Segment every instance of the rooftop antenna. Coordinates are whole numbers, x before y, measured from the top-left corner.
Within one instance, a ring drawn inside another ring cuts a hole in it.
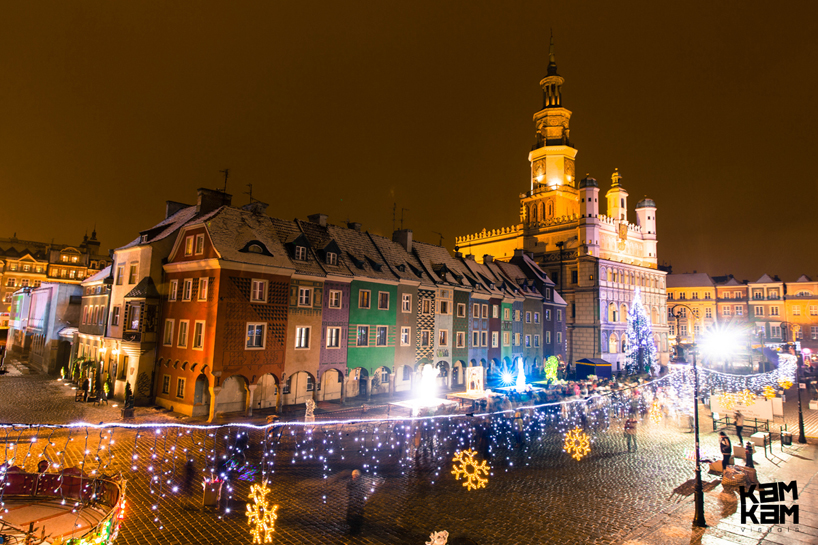
[[[393,203],[392,225],[392,229],[393,233],[395,231],[396,215],[396,203]]]
[[[225,196],[227,193],[227,186],[229,175],[229,168],[219,171],[219,172],[224,174],[224,187],[222,191]],[[223,197],[223,205],[225,200],[224,196]]]
[[[404,213],[405,211],[409,211],[409,209],[403,208],[401,210],[401,217],[400,224],[401,230],[403,230],[404,220]]]
[[[249,195],[250,201],[250,203],[253,203],[254,199],[253,194],[252,196],[253,187],[251,183],[247,183],[249,184],[246,184],[249,189],[244,193],[248,195]]]
[[[435,234],[439,235],[440,239],[439,240],[439,246],[443,247],[443,240],[444,238],[442,233],[436,232],[432,232]]]

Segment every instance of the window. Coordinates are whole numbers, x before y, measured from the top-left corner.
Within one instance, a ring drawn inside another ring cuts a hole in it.
[[[525,347],[530,348],[531,346],[531,335],[525,335]]]
[[[475,303],[472,306],[472,317],[475,318],[480,318],[480,305]]]
[[[818,316],[818,305],[811,305],[810,308],[810,316]]]
[[[551,321],[551,310],[549,309],[545,309],[545,320],[547,321]]]
[[[479,331],[473,331],[472,347],[479,347],[480,345],[480,336]]]
[[[571,280],[572,284],[577,284],[578,282],[578,271],[574,270],[572,270],[571,273]]]
[[[545,334],[545,343],[550,345],[551,343],[551,333],[550,331],[546,331]]]
[[[178,294],[178,280],[175,279],[170,281],[170,284],[168,298],[169,301],[176,301]]]
[[[177,346],[181,348],[187,348],[187,343],[189,320],[180,320],[179,325],[179,330]]]
[[[700,298],[698,296],[698,292],[694,292],[696,291],[692,292],[692,299],[696,299]]]
[[[514,345],[516,346],[520,346],[521,338],[521,334],[519,333],[514,333],[513,340],[514,338]]]
[[[162,389],[162,393],[165,394],[169,394],[170,386],[170,382],[171,378],[170,375],[165,375],[163,376]]]
[[[753,299],[758,300],[759,300],[763,299],[763,291],[759,290],[754,290],[753,293]]]
[[[389,292],[378,292],[378,310],[389,310]]]
[[[359,305],[358,303],[359,308],[366,309],[370,308],[370,290],[360,290],[359,293]]]
[[[380,375],[382,384],[385,384],[389,382],[389,374],[388,370],[384,369],[383,368]]]
[[[697,335],[697,337],[700,333],[700,326],[699,324],[695,324],[694,327],[694,335]]]
[[[87,324],[88,322],[89,306],[83,307],[83,311],[82,324]]]
[[[340,348],[340,337],[341,327],[327,327],[326,346],[328,348]]]
[[[337,254],[332,252],[327,252],[326,257],[326,264],[333,266],[337,265]]]
[[[456,348],[465,348],[465,332],[456,332]]]
[[[431,336],[430,331],[426,330],[422,330],[421,333],[421,347],[429,347],[430,345],[430,340]]]
[[[723,309],[723,316],[731,316],[731,310],[730,306],[724,306]]]
[[[457,306],[457,316],[458,318],[462,318],[466,317],[466,305],[462,303],[458,303]]]
[[[205,322],[203,321],[196,321],[194,325],[193,349],[199,350],[203,349]]]
[[[504,308],[503,311],[503,320],[508,321],[512,320],[511,319],[511,309],[509,308]]]
[[[496,349],[499,345],[499,332],[494,331],[496,332],[492,332],[492,347]]]
[[[116,281],[116,285],[122,285],[123,283],[124,269],[124,265],[119,265],[118,267],[117,265]]]
[[[681,296],[679,298],[683,300],[686,299],[686,294],[685,292],[681,292],[679,295]]]
[[[687,325],[680,325],[680,335],[683,336],[687,336]]]
[[[534,335],[534,347],[539,347],[540,345],[540,336],[538,335]]]
[[[64,262],[68,262],[68,256],[66,255],[61,255],[61,261]],[[15,265],[15,269],[16,271],[16,267]]]
[[[486,347],[488,346],[488,332],[484,331],[482,331],[481,333],[480,331],[481,339],[481,346]]]
[[[449,341],[448,334],[449,336],[449,331],[444,329],[441,329],[437,332],[439,333],[438,342],[438,346],[448,346]]]
[[[487,319],[488,317],[488,305],[484,304],[482,306],[482,317],[483,319]]]
[[[556,320],[558,321],[562,321],[562,311],[563,310],[559,309],[557,311],[557,316]]]
[[[357,338],[356,345],[359,347],[364,347],[368,346],[369,326],[358,326],[357,331]]]
[[[187,381],[183,378],[178,378],[177,381],[176,397],[179,398],[184,398],[185,386],[185,382]]]
[[[404,313],[410,313],[412,309],[412,294],[402,294],[402,298],[401,311]]]
[[[295,259],[298,260],[302,261],[306,261],[307,257],[307,248],[303,246],[296,246],[295,251]]]
[[[525,314],[525,319],[526,323],[531,323],[531,312],[527,311]]]
[[[30,271],[30,267],[31,268],[29,264],[25,264],[22,266],[22,270],[25,272],[26,272]]]
[[[77,271],[72,269],[72,270],[69,271],[69,278],[76,278],[76,275]]]
[[[793,306],[792,313],[795,316],[800,316],[801,314],[801,307],[796,305],[797,306]]]
[[[103,306],[99,306],[99,311],[96,323],[98,324],[96,325],[103,325],[105,322],[105,307]]]
[[[120,306],[114,306],[112,310],[111,319],[111,325],[114,326],[118,326],[119,324],[120,310]]]
[[[560,331],[556,332],[556,342],[557,344],[561,344],[562,342],[562,333],[563,332]]]
[[[431,300],[429,299],[423,299],[422,302],[422,311],[421,309],[422,314],[431,314]]]
[[[296,332],[295,349],[309,349],[310,333],[310,327],[296,327]]]
[[[540,314],[539,312],[535,312],[534,315],[534,322],[535,324],[539,324],[540,322]]]
[[[811,339],[814,340],[818,340],[818,326],[811,326]]]
[[[298,307],[312,307],[312,288],[298,287]]]
[[[411,372],[412,374],[411,368],[408,364],[403,367],[403,381],[407,381],[411,380]]]
[[[376,346],[387,346],[387,326],[376,326]]]
[[[251,283],[251,302],[267,302],[267,293],[268,281],[259,279],[253,279]]]
[[[450,302],[447,300],[440,300],[439,303],[439,314],[446,315],[450,314]]]
[[[710,307],[706,307],[708,308],[705,308],[705,318],[712,318],[712,310]]]
[[[735,315],[738,316],[742,316],[743,314],[743,307],[736,305],[735,308]]]
[[[329,294],[328,305],[329,308],[340,309],[342,306],[342,291],[338,290],[329,290]]]
[[[163,340],[163,346],[172,346],[173,338],[174,320],[170,319],[165,320],[165,324]]]
[[[194,237],[192,236],[187,236],[185,239],[185,249],[184,254],[185,256],[189,256],[193,255],[194,245]]]
[[[510,346],[511,338],[511,333],[505,330],[502,334],[502,342],[503,346]]]
[[[193,279],[183,279],[183,284],[182,301],[190,301],[192,297],[192,291]]]
[[[769,290],[769,298],[772,299],[779,299],[778,290]]]
[[[492,318],[496,319],[499,318],[499,305],[492,305]]]
[[[777,338],[781,338],[781,328],[782,327],[773,325],[770,329],[771,329],[771,337]]]
[[[136,283],[137,271],[137,264],[131,264],[130,266],[128,283],[130,284],[134,284]]]
[[[266,323],[248,323],[247,328],[246,349],[263,349],[265,345],[266,333]]]
[[[207,301],[208,283],[208,278],[198,278],[198,301]]]
[[[196,234],[195,245],[195,254],[200,255],[204,253],[204,234]]]
[[[141,305],[132,305],[130,308],[130,315],[128,323],[130,330],[135,331],[139,330],[141,315]]]
[[[410,346],[410,333],[411,329],[407,326],[401,327],[401,331],[400,342],[401,346]]]
[[[711,299],[711,293],[707,292],[703,295],[705,295],[705,299]]]
[[[755,306],[754,309],[754,316],[759,317],[765,316],[764,315],[763,308],[762,306]]]
[[[777,306],[771,306],[770,309],[770,315],[773,316],[779,316],[779,307]]]

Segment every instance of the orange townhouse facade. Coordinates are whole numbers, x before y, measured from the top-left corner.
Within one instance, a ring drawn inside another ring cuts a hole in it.
[[[235,413],[252,414],[253,408],[281,408],[280,383],[284,370],[288,309],[288,297],[293,266],[275,234],[269,218],[262,215],[262,202],[243,208],[223,207],[205,221],[194,221],[181,228],[164,268],[167,291],[163,305],[155,387],[156,404],[190,416],[207,416],[210,421],[218,414]]]

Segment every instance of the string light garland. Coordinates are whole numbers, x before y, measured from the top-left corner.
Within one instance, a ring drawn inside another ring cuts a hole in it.
[[[576,427],[568,432],[565,437],[563,449],[570,454],[575,460],[579,461],[586,455],[590,453],[590,438],[580,427]]]
[[[790,389],[793,385],[793,383],[789,380],[783,379],[778,381],[778,383],[782,389],[786,390]]]
[[[771,386],[770,385],[766,385],[763,390],[763,394],[765,398],[770,399],[772,399],[776,397],[776,393],[775,389]]]
[[[756,400],[756,394],[747,389],[744,389],[739,396],[740,401],[743,405],[748,407],[754,404]]]
[[[270,505],[267,496],[271,492],[266,480],[259,484],[252,484],[249,496],[250,501],[246,505],[246,516],[251,527],[250,533],[253,538],[252,544],[272,543],[272,538],[275,527],[275,522],[278,517],[277,512],[279,505]]]
[[[652,404],[650,409],[649,414],[651,420],[654,424],[658,424],[662,421],[663,415],[661,409],[660,404],[658,400],[654,400]]]
[[[490,468],[485,460],[478,463],[475,459],[477,452],[471,449],[468,449],[456,452],[453,458],[453,468],[451,472],[458,481],[462,478],[465,480],[462,484],[469,491],[487,487]]]

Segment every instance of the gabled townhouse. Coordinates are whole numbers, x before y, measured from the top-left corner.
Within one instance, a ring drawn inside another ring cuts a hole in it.
[[[521,359],[526,374],[533,374],[542,368],[543,354],[543,295],[537,290],[533,281],[526,278],[522,270],[516,264],[509,262],[496,261],[489,267],[498,269],[505,278],[507,283],[507,289],[515,293],[515,303],[520,308],[522,345],[522,349],[516,357]]]
[[[786,287],[786,320],[798,327],[790,327],[790,339],[800,342],[802,348],[808,348],[813,354],[818,353],[818,282],[805,275],[801,275],[795,282],[787,282]]]
[[[112,341],[106,341],[106,333],[108,326],[108,317],[111,287],[113,282],[111,265],[101,271],[88,278],[81,283],[82,293],[82,300],[77,330],[74,334],[72,357],[77,358],[85,358],[95,363],[93,371],[104,381],[112,380],[117,375],[116,360],[106,358],[106,354],[114,349]]]
[[[63,283],[43,282],[39,287],[31,290],[27,318],[25,322],[24,337],[29,340],[23,345],[28,347],[29,365],[43,374],[57,374],[61,368],[67,367],[72,350],[72,345],[80,314],[81,296],[82,290],[80,285]]]
[[[328,224],[329,235],[337,243],[343,257],[347,261],[349,270],[354,274],[350,287],[350,304],[348,333],[347,365],[349,376],[345,386],[345,399],[355,397],[369,398],[374,394],[390,394],[391,375],[394,371],[396,347],[399,342],[397,327],[398,290],[399,280],[392,272],[367,233],[361,231],[360,223],[351,223],[346,228]]]
[[[557,291],[555,284],[540,267],[531,256],[520,250],[515,252],[514,257],[508,262],[516,265],[523,276],[517,282],[522,283],[527,279],[533,289],[542,296],[541,305],[542,303],[541,327],[536,330],[542,332],[542,362],[553,356],[565,359],[567,350],[565,312],[566,308],[566,302]],[[587,352],[600,352],[600,346],[585,346],[579,341],[581,349]],[[601,335],[598,330],[592,338],[600,339]]]
[[[414,254],[425,273],[434,285],[434,294],[437,304],[434,308],[435,317],[433,338],[438,342],[432,360],[419,358],[418,365],[433,364],[439,371],[439,384],[447,388],[464,384],[465,368],[480,365],[486,361],[489,338],[487,323],[484,336],[482,332],[480,318],[482,310],[481,302],[471,299],[475,291],[476,280],[470,281],[467,268],[459,258],[452,257],[446,248],[419,242],[413,245]],[[474,313],[479,317],[475,320],[469,317]],[[488,316],[488,305],[485,312]]]
[[[684,273],[682,274],[671,274],[666,277],[667,287],[667,316],[671,335],[676,343],[693,343],[706,331],[717,323],[717,291],[715,281],[706,273]]]
[[[754,324],[754,328],[765,343],[778,343],[785,342],[788,337],[786,328],[784,292],[784,282],[776,276],[773,278],[765,274],[756,281],[747,283],[750,296],[751,318]],[[782,322],[785,326],[782,331]]]
[[[717,303],[716,316],[718,324],[730,324],[738,326],[749,323],[748,287],[746,283],[742,283],[738,281],[731,275],[727,275],[720,277],[712,277],[716,287],[716,299]]]
[[[167,291],[163,297],[155,392],[156,404],[187,415],[213,417],[217,414],[243,413],[252,414],[253,409],[279,409],[284,401],[280,386],[286,377],[285,362],[292,277],[296,270],[271,219],[263,214],[266,204],[255,202],[240,208],[231,207],[228,199],[210,212],[192,216],[178,230],[164,268]]]
[[[197,205],[188,205],[172,201],[166,201],[165,219],[149,229],[142,231],[137,238],[130,243],[115,250],[112,263],[114,277],[110,299],[110,308],[106,340],[112,348],[105,366],[117,369],[114,385],[114,395],[122,400],[126,389],[126,382],[130,384],[137,403],[146,404],[152,402],[156,368],[159,328],[160,289],[164,278],[163,263],[170,253],[177,240],[176,234],[183,225],[195,219],[203,221],[221,206],[230,204],[231,195],[214,190],[198,189]]]
[[[503,362],[501,343],[502,328],[501,305],[504,299],[512,300],[505,289],[505,284],[497,278],[488,266],[493,261],[492,256],[484,256],[482,264],[470,258],[461,259],[467,270],[467,277],[471,279],[476,286],[480,286],[481,290],[476,292],[472,295],[480,301],[480,340],[482,345],[486,341],[486,370],[487,376],[497,374],[505,363],[507,369],[511,367],[512,361]],[[519,340],[520,344],[515,346],[514,338],[512,334],[512,355],[521,352],[522,336]]]

